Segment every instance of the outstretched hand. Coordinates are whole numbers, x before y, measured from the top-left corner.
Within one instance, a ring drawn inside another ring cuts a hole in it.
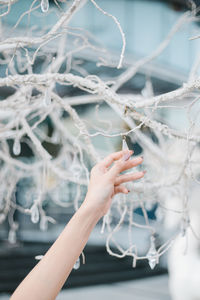
[[[88,240],[90,233],[100,218],[105,215],[110,207],[113,196],[118,193],[122,193],[126,194],[130,191],[123,185],[123,183],[141,178],[144,176],[144,172],[138,172],[126,174],[119,174],[122,172],[132,168],[142,163],[143,159],[141,157],[129,159],[133,152],[126,150],[114,153],[113,153],[94,166],[91,172],[91,176],[87,195],[85,200],[79,210],[74,215],[58,238],[42,259],[26,277],[13,294],[11,298],[13,300],[27,299],[32,300],[42,299],[44,300],[55,299],[71,271],[74,265]],[[33,288],[37,285],[37,289]]]
[[[129,194],[129,190],[122,183],[139,179],[143,177],[145,173],[145,171],[129,173],[130,174],[119,174],[122,172],[132,168],[142,163],[143,159],[142,157],[132,158],[134,159],[129,159],[133,152],[129,150],[126,150],[113,153],[108,156],[94,166],[91,171],[91,176],[87,194],[84,203],[85,205],[89,205],[99,212],[101,216],[105,215],[110,207],[112,201],[112,197],[119,193]]]

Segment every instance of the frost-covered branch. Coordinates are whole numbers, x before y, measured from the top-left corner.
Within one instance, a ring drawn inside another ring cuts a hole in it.
[[[124,69],[117,78],[111,75],[109,79],[97,74],[91,74],[86,65],[91,56],[96,57],[95,64],[99,65],[99,53],[107,53],[94,36],[82,28],[72,28],[70,23],[76,12],[84,6],[87,1],[75,0],[68,3],[61,9],[56,11],[58,18],[55,24],[40,29],[29,27],[25,36],[19,28],[24,16],[36,13],[48,18],[48,1],[33,1],[28,10],[23,12],[14,25],[12,36],[4,19],[10,12],[10,7],[15,4],[16,0],[0,1],[3,12],[1,16],[3,29],[0,39],[0,62],[6,71],[0,79],[1,98],[0,105],[0,224],[8,218],[10,227],[8,238],[11,243],[15,243],[18,226],[13,217],[13,211],[18,210],[22,213],[29,215],[33,223],[40,223],[41,230],[46,230],[49,222],[54,223],[53,218],[47,216],[42,203],[47,199],[66,209],[72,205],[77,210],[84,197],[83,189],[87,188],[90,168],[102,157],[111,151],[120,150],[125,143],[124,137],[130,147],[139,147],[144,156],[144,165],[148,172],[142,182],[127,184],[131,193],[127,197],[117,196],[114,200],[110,211],[103,221],[102,232],[108,232],[106,246],[109,253],[118,257],[132,256],[134,267],[138,259],[147,259],[152,268],[157,264],[161,255],[171,247],[175,235],[158,248],[155,247],[156,224],[148,219],[148,210],[157,207],[157,221],[170,212],[176,213],[178,231],[184,234],[190,227],[189,217],[190,185],[199,184],[200,165],[199,161],[200,153],[199,98],[200,80],[198,76],[199,57],[192,67],[187,81],[179,89],[155,96],[152,87],[147,78],[146,87],[146,94],[142,92],[137,95],[133,93],[125,94],[119,93],[119,88],[136,74],[142,66],[157,58],[170,43],[172,39],[179,30],[197,18],[194,11],[183,14],[160,45],[149,55],[139,60],[129,67]],[[123,248],[117,238],[117,233],[123,225],[130,234],[135,227],[149,232],[149,251],[143,255],[139,254],[137,245],[130,240],[127,249]],[[99,1],[90,0],[97,10],[114,21],[123,39],[118,67],[122,66],[126,43],[125,35],[119,21],[115,16],[101,8]],[[185,129],[169,122],[165,113],[168,109],[184,111],[187,119]],[[68,185],[76,191],[75,199],[61,199],[68,189]],[[25,200],[18,186],[23,182],[25,177],[32,187],[22,186],[27,192]],[[141,223],[134,219],[134,212],[139,208],[143,214]],[[23,198],[25,205],[19,203],[16,194]],[[31,154],[29,158],[25,157],[25,146]],[[111,243],[119,250],[112,250]],[[169,199],[177,199],[172,204]],[[113,215],[116,223],[112,223]],[[42,11],[37,8],[41,5]],[[84,108],[82,113],[80,107]],[[172,206],[176,203],[177,207]]]

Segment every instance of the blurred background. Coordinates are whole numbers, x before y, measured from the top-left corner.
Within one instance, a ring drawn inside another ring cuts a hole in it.
[[[118,259],[109,255],[105,248],[105,236],[100,233],[101,223],[96,226],[85,249],[86,264],[82,265],[77,270],[73,270],[58,299],[77,299],[81,296],[88,299],[92,298],[99,299],[103,297],[108,300],[112,295],[116,299],[157,299],[161,300],[172,299],[168,288],[167,259],[165,254],[155,269],[151,270],[146,260],[138,261],[136,268],[132,268],[132,261],[129,257]],[[9,220],[0,225],[0,299],[7,299],[21,281],[37,262],[35,256],[44,254],[59,234],[74,212],[74,207],[69,202],[77,195],[73,183],[63,181],[59,186],[55,201],[49,201],[51,196],[48,192],[43,205],[45,210],[52,220],[56,220],[56,224],[49,223],[48,227],[42,223],[35,224],[31,222],[30,217],[16,211],[15,218],[19,225],[16,238],[9,231]],[[127,68],[143,57],[147,57],[153,53],[166,38],[179,18],[195,4],[199,5],[200,1],[186,1],[125,0],[102,0],[97,3],[106,11],[117,17],[126,36],[126,47],[123,67]],[[121,86],[119,90],[121,94],[143,94],[147,92],[146,82],[150,80],[153,94],[157,95],[177,89],[183,82],[187,82],[191,68],[199,54],[199,39],[191,41],[190,38],[199,34],[199,23],[195,21],[185,25],[173,36],[165,50],[157,58],[142,66],[134,77]],[[102,48],[102,58],[103,64],[97,64],[95,54],[86,49],[75,54],[76,60],[72,67],[73,73],[84,76],[91,74],[99,75],[105,81],[120,75],[123,70],[116,68],[122,46],[121,35],[115,23],[110,18],[100,13],[89,0],[84,7],[80,9],[70,23],[71,27],[82,28],[90,33],[89,37],[98,48]],[[27,25],[40,28],[45,31],[46,26],[52,26],[58,19],[57,8],[54,1],[50,1],[50,8],[48,14],[44,18],[39,9],[34,11],[30,16],[25,15],[21,20],[18,27],[20,33],[26,31]],[[181,110],[159,109],[160,116],[170,125],[177,129],[183,129],[187,127],[186,114]],[[10,13],[0,20],[11,30],[23,12],[29,9],[31,1],[20,0],[12,5]],[[27,178],[18,182],[15,196],[18,203],[23,205],[26,201],[27,195],[32,195],[31,201],[35,197],[32,182]],[[93,140],[95,146],[103,153],[121,149],[121,141],[119,137],[107,143],[99,136]],[[147,252],[149,234],[135,227],[133,234],[138,246],[138,250],[141,255]],[[96,117],[93,112],[94,105],[92,103],[82,105],[74,103],[81,118],[95,124]],[[125,126],[112,112],[108,106],[102,104],[99,115],[102,120],[110,118],[115,126],[121,128]],[[80,94],[80,90],[75,87],[69,87],[58,85],[57,90],[60,96],[76,99]],[[46,142],[46,148],[54,157],[59,150],[60,144],[55,134],[55,144]],[[30,147],[22,141],[22,156],[24,161],[29,161],[33,155]],[[153,225],[159,217],[156,213],[156,204],[147,208],[150,221]],[[42,125],[42,129],[53,135],[54,131],[53,124],[47,119]],[[123,246],[127,248],[126,228],[118,233],[118,238]],[[70,117],[65,115],[65,126],[73,135],[75,131]],[[142,150],[141,146],[128,140],[129,147],[134,149],[136,155],[141,154]],[[0,89],[1,100],[13,93],[7,86]],[[39,74],[43,58],[37,59],[34,65],[34,71]],[[140,209],[135,212],[135,220],[140,223],[144,223]],[[0,76],[4,78],[6,65],[0,64]],[[81,188],[80,199],[85,193],[85,188]],[[56,46],[53,42],[50,47],[53,53]],[[63,73],[67,72],[67,66],[63,66]],[[59,2],[60,7],[66,3]],[[162,230],[162,225],[158,224],[159,229]],[[72,42],[69,35],[68,43]],[[105,65],[108,60],[110,65]],[[14,143],[10,140],[10,146]],[[64,205],[58,206],[58,202]]]

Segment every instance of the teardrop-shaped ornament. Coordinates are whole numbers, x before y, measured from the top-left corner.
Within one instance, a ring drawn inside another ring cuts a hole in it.
[[[40,228],[42,231],[46,231],[48,228],[48,220],[46,216],[43,216],[41,219],[40,224]]]
[[[4,190],[2,186],[0,189],[0,210],[3,210],[4,205],[3,201],[4,199]]]
[[[147,79],[145,85],[146,86],[142,89],[141,94],[142,94],[144,98],[152,98],[154,95],[153,87],[152,82],[151,80]]]
[[[46,13],[47,11],[48,13],[49,7],[49,0],[41,0],[41,8],[42,12]]]
[[[60,142],[60,136],[58,132],[59,131],[55,131],[52,137],[52,143],[57,144]]]
[[[161,207],[157,207],[157,208],[155,212],[156,220],[159,222],[163,221],[164,215],[163,211]]]
[[[51,92],[50,88],[47,88],[44,95],[44,106],[49,106],[51,103]]]
[[[12,229],[10,229],[8,236],[8,240],[11,244],[15,244],[16,242],[16,231]]]
[[[74,265],[73,268],[74,269],[76,270],[79,269],[80,265],[80,258],[79,257]]]
[[[184,215],[181,221],[181,226],[180,224],[181,230],[181,234],[183,238],[185,236],[188,229],[190,225],[190,219],[188,215],[189,214],[185,215]]]
[[[0,36],[3,36],[3,30],[2,21],[2,17],[0,20]]]
[[[38,255],[36,256],[35,257],[36,260],[40,260],[45,256],[43,255]]]
[[[39,211],[37,205],[33,205],[31,208],[31,221],[34,223],[38,223],[39,219]]]
[[[127,150],[129,150],[126,140],[125,136],[122,140],[122,151]],[[125,160],[125,161],[129,159],[130,158],[130,154],[128,153],[123,156],[123,160]]]
[[[148,211],[150,211],[154,209],[155,205],[155,203],[154,202],[149,200],[149,202],[148,200],[145,204],[145,209]]]
[[[5,221],[6,217],[2,212],[0,215],[0,224],[1,224]]]
[[[20,141],[18,137],[16,137],[14,141],[13,148],[13,154],[17,156],[18,155],[21,153],[21,146]]]
[[[154,269],[156,265],[158,262],[158,254],[156,250],[155,244],[155,240],[153,236],[151,239],[151,245],[147,254],[147,258],[149,262],[149,265],[151,269]]]
[[[78,159],[77,154],[74,154],[74,156],[71,167],[70,168],[71,173],[72,171],[73,176],[75,179],[79,179],[80,178],[82,169],[80,163]]]

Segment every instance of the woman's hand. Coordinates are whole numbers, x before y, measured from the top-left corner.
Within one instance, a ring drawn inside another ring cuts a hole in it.
[[[120,175],[120,173],[124,171],[132,168],[142,163],[143,159],[144,158],[140,157],[131,159],[128,158],[133,154],[133,151],[126,150],[124,151],[116,152],[111,154],[105,158],[93,167],[91,171],[91,176],[87,194],[83,205],[90,205],[93,209],[98,211],[101,217],[106,214],[111,204],[113,196],[119,193],[129,194],[129,191],[122,183],[139,179],[143,177],[145,173],[145,171],[126,174]],[[112,167],[112,163],[114,163]]]

